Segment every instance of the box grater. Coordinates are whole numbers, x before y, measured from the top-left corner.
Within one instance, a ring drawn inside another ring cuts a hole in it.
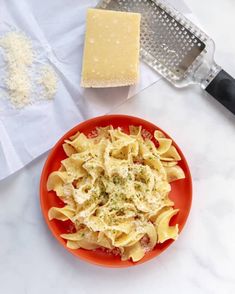
[[[175,9],[165,2],[158,0],[101,0],[97,7],[101,9],[117,10],[122,11],[137,12],[141,14],[141,59],[163,76],[174,85],[178,87],[183,87],[193,83],[199,84],[206,91],[231,111],[235,114],[235,80],[219,66],[214,62],[214,52],[215,48],[213,40],[194,24]]]

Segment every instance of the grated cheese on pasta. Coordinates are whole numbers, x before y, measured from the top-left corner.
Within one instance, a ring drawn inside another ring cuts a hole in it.
[[[71,220],[77,232],[60,236],[67,241],[67,247],[74,249],[81,248],[91,250],[104,247],[108,250],[119,250],[122,260],[131,259],[135,262],[143,258],[146,251],[152,250],[157,243],[162,243],[169,239],[176,239],[178,235],[178,225],[173,226],[169,225],[171,218],[178,213],[178,209],[173,209],[174,203],[168,197],[171,190],[170,182],[185,178],[184,172],[178,164],[181,158],[174,146],[171,139],[165,138],[164,134],[159,131],[154,132],[154,136],[158,143],[158,147],[149,139],[143,137],[141,127],[130,126],[130,135],[125,133],[119,128],[115,129],[111,126],[103,128],[97,128],[97,137],[89,138],[82,133],[78,133],[64,142],[63,147],[68,158],[61,161],[61,169],[50,174],[47,183],[48,192],[53,190],[64,203],[65,207],[51,207],[48,213],[48,219]]]

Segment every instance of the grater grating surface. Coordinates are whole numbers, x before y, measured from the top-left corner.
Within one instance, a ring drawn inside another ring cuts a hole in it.
[[[101,0],[97,7],[103,9],[116,10],[140,13],[142,17],[141,24],[141,55],[143,60],[150,66],[161,74],[174,85],[179,87],[183,87],[193,83],[198,84],[206,91],[233,113],[235,114],[235,79],[214,62],[214,54],[215,46],[213,40],[207,36],[204,32],[189,20],[163,0]]]
[[[186,79],[189,72],[195,62],[204,50],[206,46],[207,36],[202,32],[188,20],[186,19],[175,10],[164,5],[162,2],[153,0],[103,0],[98,4],[98,8],[104,9],[125,11],[141,13],[141,57],[146,63],[159,72],[169,80],[174,83],[179,84]]]

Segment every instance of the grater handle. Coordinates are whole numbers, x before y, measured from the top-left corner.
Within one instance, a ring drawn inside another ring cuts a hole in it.
[[[234,114],[235,114],[235,79],[228,74],[228,73],[223,70],[221,70],[205,89],[206,91],[222,104]]]

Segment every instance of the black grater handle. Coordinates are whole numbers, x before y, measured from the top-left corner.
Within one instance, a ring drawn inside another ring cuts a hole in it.
[[[217,75],[210,83],[206,88],[205,90],[211,95],[228,109],[234,114],[235,114],[235,79],[228,74],[228,73],[223,70],[221,70]]]

